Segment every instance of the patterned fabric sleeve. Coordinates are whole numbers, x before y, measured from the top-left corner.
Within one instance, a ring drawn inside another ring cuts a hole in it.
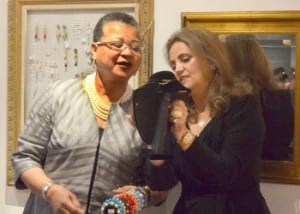
[[[25,122],[24,130],[23,130],[18,139],[18,145],[16,150],[12,156],[12,161],[15,171],[15,183],[17,188],[24,189],[25,187],[24,183],[20,179],[21,173],[27,169],[35,167],[41,167],[42,169],[45,160],[47,143],[52,130],[52,125],[51,121],[52,113],[52,96],[53,88],[49,87],[37,100],[29,114]]]

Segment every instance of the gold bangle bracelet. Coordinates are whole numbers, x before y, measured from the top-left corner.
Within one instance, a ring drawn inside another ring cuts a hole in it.
[[[194,141],[196,137],[189,129],[187,132],[186,130],[186,132],[178,143],[183,150],[186,150]]]

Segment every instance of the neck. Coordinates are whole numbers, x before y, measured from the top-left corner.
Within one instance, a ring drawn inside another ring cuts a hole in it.
[[[110,103],[117,102],[122,96],[125,92],[127,87],[127,81],[103,81],[100,75],[96,71],[96,87],[97,93],[101,96],[105,97]]]
[[[195,103],[195,108],[198,113],[202,113],[203,112],[208,111],[208,106],[206,102],[205,103],[204,99],[194,99],[193,97],[194,105]]]

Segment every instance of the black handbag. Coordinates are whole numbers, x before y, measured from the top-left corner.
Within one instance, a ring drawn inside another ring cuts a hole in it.
[[[169,113],[169,108],[172,102],[176,99],[188,100],[189,94],[189,90],[182,85],[175,77],[173,73],[169,71],[161,71],[153,74],[145,85],[135,90],[133,94],[133,101],[135,120],[137,127],[143,141],[150,146],[148,147],[146,154],[151,159],[165,159],[170,157],[169,145],[170,143],[169,136],[170,138],[169,127],[170,125],[168,121]]]

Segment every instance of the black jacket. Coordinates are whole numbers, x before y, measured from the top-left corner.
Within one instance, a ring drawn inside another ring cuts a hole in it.
[[[260,190],[259,184],[260,178],[259,172],[260,168],[259,162],[265,133],[264,122],[258,104],[252,95],[233,99],[229,109],[222,117],[212,119],[193,143],[184,153],[177,144],[173,142],[172,158],[160,167],[156,167],[150,166],[150,172],[151,188],[158,190],[164,190],[169,189],[175,185],[179,180],[182,185],[182,191],[173,213],[188,214],[237,214],[241,213],[246,214],[265,214],[270,213]]]
[[[290,90],[277,90],[273,91],[263,91],[261,94],[261,102],[262,110],[265,122],[266,130],[266,135],[262,155],[262,159],[271,160],[292,160],[293,149],[294,125],[294,108],[292,102],[292,95]]]

